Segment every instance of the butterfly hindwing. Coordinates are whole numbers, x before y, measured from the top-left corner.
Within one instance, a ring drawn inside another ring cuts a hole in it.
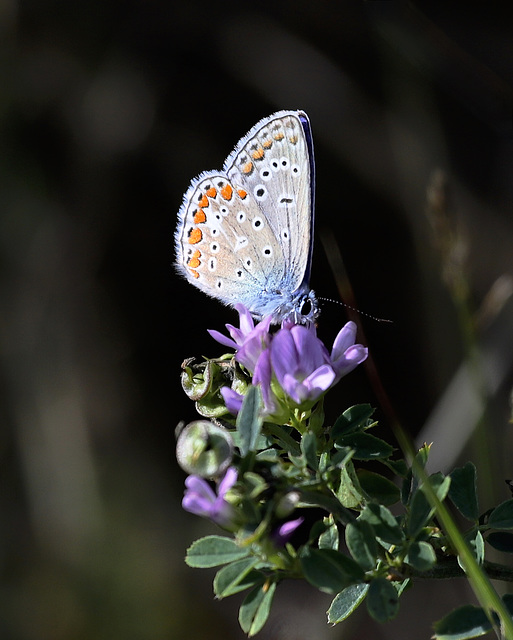
[[[225,162],[222,171],[205,172],[192,181],[179,212],[179,220],[175,238],[178,270],[193,284],[206,293],[232,306],[241,301],[254,315],[272,314],[275,322],[292,313],[301,319],[301,301],[306,295],[315,307],[315,296],[308,288],[312,243],[313,205],[313,154],[308,117],[302,112],[282,111],[260,121],[241,139]],[[309,316],[314,317],[317,309],[312,307]]]

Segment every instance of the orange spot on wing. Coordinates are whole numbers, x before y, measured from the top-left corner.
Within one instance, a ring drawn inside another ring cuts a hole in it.
[[[283,139],[284,138],[284,134],[281,132],[274,134],[274,139],[277,141],[279,141]]]
[[[200,224],[206,222],[206,216],[203,210],[198,208],[195,212],[193,219],[195,224]]]
[[[217,190],[213,187],[212,187],[206,191],[206,195],[210,198],[215,198],[217,194]]]
[[[204,194],[198,203],[198,204],[200,208],[208,207],[209,203],[208,202],[208,198]]]
[[[253,163],[251,162],[247,162],[242,168],[242,172],[245,174],[250,174],[253,170]]]
[[[194,278],[196,278],[196,279],[200,277],[200,274],[194,269],[190,269],[190,271]]]
[[[264,149],[268,149],[272,146],[273,142],[271,139],[268,139],[264,141],[263,144]]]
[[[297,136],[291,136],[290,135],[289,140],[292,144],[296,144],[298,140]]]
[[[247,197],[247,193],[246,191],[242,189],[238,189],[237,192],[239,196],[241,199],[245,199]]]
[[[263,148],[259,148],[254,151],[253,151],[251,155],[252,155],[253,159],[258,160],[262,159],[263,158],[265,153]]]
[[[231,200],[233,192],[233,189],[230,184],[226,184],[221,190],[221,196],[226,200]]]
[[[188,266],[194,269],[200,266],[201,262],[199,259],[201,256],[201,252],[197,249],[193,254],[191,258],[188,260],[187,265]]]
[[[191,229],[188,235],[189,235],[189,243],[191,244],[195,244],[199,243],[202,239],[203,235],[201,230],[198,227]]]

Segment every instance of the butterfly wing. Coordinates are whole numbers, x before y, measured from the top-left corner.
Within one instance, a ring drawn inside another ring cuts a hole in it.
[[[226,161],[222,172],[205,172],[191,183],[179,213],[179,223],[175,237],[178,269],[193,284],[208,294],[230,305],[241,302],[252,312],[258,315],[272,313],[308,280],[311,260],[313,212],[313,153],[308,119],[303,112],[282,111],[262,120],[241,139]]]

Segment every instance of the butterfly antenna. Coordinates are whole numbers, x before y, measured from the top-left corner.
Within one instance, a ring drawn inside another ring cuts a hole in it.
[[[393,321],[389,319],[384,318],[380,318],[367,313],[363,312],[356,308],[348,304],[341,301],[323,297],[318,297],[318,300],[331,303],[337,304],[345,307],[359,314],[367,317],[373,320],[378,322],[393,323]]]

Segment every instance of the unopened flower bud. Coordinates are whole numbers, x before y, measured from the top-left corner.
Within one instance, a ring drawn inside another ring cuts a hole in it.
[[[291,491],[281,497],[278,502],[275,509],[275,514],[277,518],[285,518],[291,514],[295,509],[297,505],[300,500],[300,496],[299,492],[295,491]]]
[[[190,474],[194,474],[206,478],[214,478],[223,474],[231,463],[233,455],[233,440],[228,430],[205,420],[197,420],[186,426],[181,432],[178,438],[176,452],[177,460],[183,470]]]

